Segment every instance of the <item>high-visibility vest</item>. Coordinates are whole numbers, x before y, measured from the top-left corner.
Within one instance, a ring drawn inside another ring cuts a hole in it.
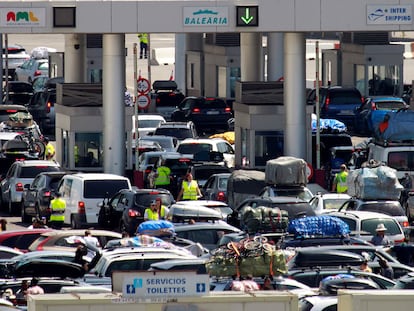
[[[138,35],[139,38],[141,43],[149,44],[148,43],[148,34],[146,33],[142,33]]]
[[[149,208],[144,212],[146,212],[148,216],[148,220],[159,220],[159,216],[157,211],[153,211],[151,210],[153,209]]]
[[[182,199],[185,200],[197,200],[197,182],[194,180],[192,180],[190,184],[186,181],[183,181],[182,188],[183,186],[183,194]]]
[[[157,168],[157,172],[158,176],[156,178],[154,183],[156,186],[165,185],[169,185],[170,183],[170,176],[171,172],[170,168],[169,168],[165,166],[161,166]]]
[[[50,203],[51,213],[49,221],[59,221],[64,222],[65,218],[64,211],[65,213],[66,203],[62,198],[54,198]]]
[[[55,150],[54,146],[50,143],[49,142],[46,146],[46,155],[49,156],[53,156],[55,154]]]
[[[347,183],[348,172],[344,171],[341,172],[336,174],[337,187],[337,191],[338,193],[342,193],[347,192],[348,188]]]

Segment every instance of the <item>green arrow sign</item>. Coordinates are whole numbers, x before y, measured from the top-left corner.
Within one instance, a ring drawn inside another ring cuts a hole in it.
[[[250,10],[249,8],[245,8],[245,15],[243,16],[241,16],[241,20],[246,24],[248,24],[255,18],[251,15],[250,14]]]
[[[240,27],[257,27],[258,25],[258,6],[237,6],[237,26]]]

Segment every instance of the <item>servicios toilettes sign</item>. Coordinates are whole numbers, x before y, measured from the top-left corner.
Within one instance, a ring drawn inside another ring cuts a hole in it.
[[[186,26],[228,26],[229,24],[228,11],[228,7],[183,7],[183,25]]]

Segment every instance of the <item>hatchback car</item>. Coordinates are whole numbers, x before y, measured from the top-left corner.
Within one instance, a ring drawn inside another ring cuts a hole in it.
[[[46,160],[25,160],[23,161],[17,161],[12,164],[7,173],[5,178],[0,183],[1,192],[0,198],[1,206],[4,210],[6,207],[10,215],[14,215],[18,210],[20,211],[21,204],[24,188],[25,185],[31,183],[40,172],[49,172],[62,171],[62,170],[59,164],[55,162]]]
[[[144,215],[145,209],[149,208],[151,202],[157,198],[161,198],[162,204],[168,208],[172,204],[176,201],[168,190],[160,189],[123,189],[116,193],[105,205],[101,206],[98,218],[98,222],[101,227],[108,229],[128,232],[130,236],[135,235],[138,225],[144,221]]]
[[[179,144],[177,148],[177,152],[184,154],[192,154],[192,155],[209,152],[217,152],[222,154],[224,158],[224,165],[232,169],[235,165],[235,153],[234,149],[230,143],[223,139],[219,138],[207,138],[205,139],[186,139]]]
[[[57,188],[59,182],[63,176],[70,172],[44,172],[39,174],[38,174],[30,185],[25,185],[21,203],[21,218],[23,223],[30,223],[33,217],[41,218],[44,217],[48,219],[50,215],[50,211],[49,206]]]
[[[402,228],[396,219],[388,215],[380,213],[375,212],[361,211],[346,211],[342,212],[338,211],[329,213],[329,215],[334,216],[339,218],[348,224],[351,234],[366,241],[370,241],[375,234],[376,236],[376,229],[378,225],[382,223],[388,230],[384,233],[387,237],[392,243],[397,244],[401,243],[405,240],[405,236],[404,232]]]
[[[228,179],[232,173],[217,173],[211,175],[207,180],[201,190],[204,199],[209,200],[215,200],[220,201],[227,202],[227,185]]]
[[[177,107],[172,113],[171,120],[176,121],[190,121],[194,122],[198,132],[222,130],[228,130],[228,120],[232,118],[233,116],[231,108],[223,99],[215,97],[196,97],[192,96],[190,97],[186,97]]]
[[[23,81],[31,83],[33,82],[34,77],[41,75],[49,75],[49,64],[48,59],[41,59],[31,58],[26,60],[23,64],[17,67],[14,74],[14,81]]]
[[[356,132],[363,134],[374,135],[376,130],[376,126],[383,121],[385,114],[390,111],[397,111],[401,109],[406,109],[409,107],[406,103],[401,97],[383,96],[367,97],[365,101],[357,110],[356,119]]]
[[[397,220],[403,229],[409,226],[408,218],[407,218],[406,214],[399,201],[385,200],[378,200],[368,201],[359,199],[351,198],[344,202],[342,206],[337,211],[367,211],[380,213],[385,214],[391,216]]]
[[[363,102],[363,98],[359,90],[354,87],[333,86],[328,88],[324,87],[320,89],[320,117],[324,119],[335,119],[345,123],[348,129],[354,129],[355,125],[357,109],[360,107]],[[311,91],[308,96],[308,103],[314,104],[315,98],[315,91]]]

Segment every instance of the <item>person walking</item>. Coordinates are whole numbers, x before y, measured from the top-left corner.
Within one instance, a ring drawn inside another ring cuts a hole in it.
[[[48,137],[44,137],[43,140],[46,146],[45,149],[45,156],[46,160],[53,160],[55,155],[55,150],[54,146],[50,143],[50,141]]]
[[[56,192],[55,197],[50,203],[51,214],[49,219],[49,223],[52,228],[55,229],[61,229],[64,223],[65,219],[65,214],[66,204],[65,200],[61,198],[61,194],[58,192]]]
[[[141,33],[137,35],[139,36],[138,37],[140,42],[140,57],[138,58],[142,59],[144,57],[146,60],[148,57],[148,34],[146,33]]]
[[[332,192],[343,193],[347,193],[348,188],[347,184],[348,170],[345,164],[342,164],[340,167],[340,172],[336,174],[335,175],[332,187]]]
[[[193,180],[193,177],[191,173],[187,173],[185,177],[185,179],[182,183],[181,189],[177,197],[177,201],[184,200],[196,200],[200,197],[202,196],[200,189],[196,180]]]
[[[158,166],[156,170],[154,184],[155,188],[162,188],[166,189],[170,191],[170,186],[172,178],[171,173],[171,169],[165,165],[165,160],[163,160],[160,166]]]
[[[385,236],[385,231],[386,233],[387,229],[383,223],[381,223],[377,225],[376,231],[376,235],[374,236],[373,237],[370,242],[374,245],[379,246],[388,246],[391,244],[388,238],[388,237]]]

